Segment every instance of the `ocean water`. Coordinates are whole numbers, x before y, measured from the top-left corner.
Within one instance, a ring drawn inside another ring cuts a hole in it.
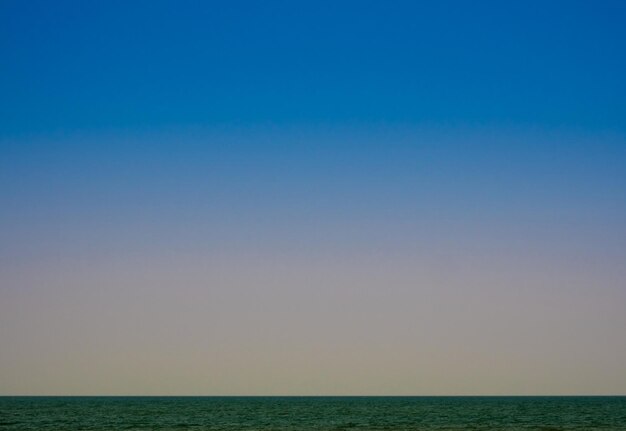
[[[626,430],[626,397],[0,397],[0,430],[269,430],[523,430]]]

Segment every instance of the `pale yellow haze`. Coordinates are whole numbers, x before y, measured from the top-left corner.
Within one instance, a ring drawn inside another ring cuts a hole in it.
[[[0,392],[7,394],[195,394],[199,395],[270,394],[304,395],[327,394],[573,394],[619,393],[626,387],[626,344],[623,340],[626,322],[621,293],[616,291],[614,301],[599,297],[585,287],[590,283],[611,283],[600,274],[589,274],[572,266],[555,270],[538,259],[488,255],[461,259],[453,255],[387,257],[355,251],[335,256],[238,256],[154,256],[125,260],[111,259],[106,264],[76,261],[13,275],[22,289],[6,293],[0,308],[1,363]],[[562,286],[567,285],[568,297],[562,297]]]

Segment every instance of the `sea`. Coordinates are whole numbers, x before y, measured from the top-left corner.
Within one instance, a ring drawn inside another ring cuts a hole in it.
[[[540,430],[545,431],[568,430],[626,430],[626,396],[572,397],[142,397],[0,397],[0,430],[231,430],[235,431],[254,430],[425,430]]]

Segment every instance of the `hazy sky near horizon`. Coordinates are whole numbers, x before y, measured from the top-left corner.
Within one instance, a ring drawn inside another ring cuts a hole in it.
[[[99,4],[4,1],[0,8],[0,394],[379,395],[498,394],[626,394],[626,58],[623,2],[237,2],[108,2]]]

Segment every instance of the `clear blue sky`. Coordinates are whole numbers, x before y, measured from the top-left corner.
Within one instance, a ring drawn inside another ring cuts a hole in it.
[[[3,1],[0,9],[0,394],[626,394],[626,312],[626,1],[305,2]]]
[[[62,130],[257,123],[417,122],[544,125],[624,131],[626,114],[626,53],[624,48],[626,7],[622,1],[503,1],[372,2],[368,1],[240,2],[161,2],[91,2],[3,1],[0,7],[1,90],[0,133],[4,135]]]

